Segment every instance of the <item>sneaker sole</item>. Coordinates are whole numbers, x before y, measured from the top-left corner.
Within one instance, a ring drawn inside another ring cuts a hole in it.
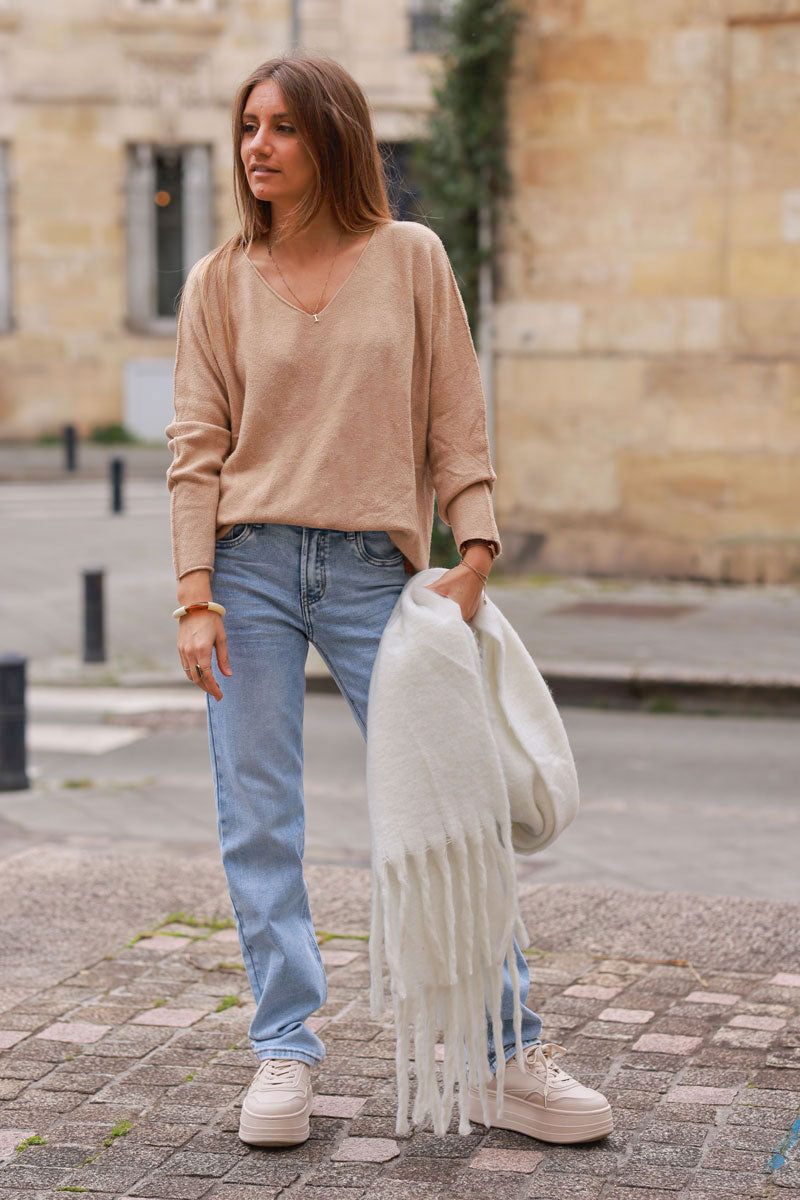
[[[560,1114],[537,1108],[532,1109],[532,1104],[509,1096],[505,1097],[502,1117],[495,1121],[494,1098],[490,1094],[488,1108],[492,1127],[510,1129],[547,1142],[564,1144],[596,1140],[612,1132],[613,1118],[610,1105],[596,1110],[578,1114]],[[468,1114],[470,1121],[485,1127],[479,1096],[470,1091],[469,1096]]]
[[[262,1114],[251,1114],[243,1104],[240,1118],[239,1131],[239,1139],[248,1144],[260,1146],[272,1145],[276,1146],[300,1144],[310,1137],[310,1125],[309,1112],[305,1110],[297,1115],[283,1114],[273,1117]]]

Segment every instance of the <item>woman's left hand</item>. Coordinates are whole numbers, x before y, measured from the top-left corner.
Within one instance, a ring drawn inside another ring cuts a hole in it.
[[[449,570],[432,584],[424,585],[438,594],[456,601],[460,606],[463,618],[467,622],[472,619],[483,600],[483,583],[477,574],[467,566],[460,564]]]

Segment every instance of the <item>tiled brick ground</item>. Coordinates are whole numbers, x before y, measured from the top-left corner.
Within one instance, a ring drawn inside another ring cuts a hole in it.
[[[570,953],[533,956],[530,1004],[544,1017],[544,1037],[567,1047],[558,1062],[587,1085],[601,1089],[613,1103],[615,1130],[601,1142],[567,1146],[550,1145],[512,1132],[475,1126],[469,1138],[458,1136],[456,1116],[445,1139],[423,1129],[404,1139],[395,1138],[394,1042],[389,1011],[379,1023],[369,1017],[366,941],[327,936],[322,954],[329,974],[329,1001],[314,1019],[327,1047],[327,1059],[314,1071],[315,1097],[310,1141],[298,1147],[270,1151],[248,1147],[237,1136],[239,1106],[257,1065],[246,1036],[253,1005],[234,935],[176,924],[120,950],[0,1013],[0,1199],[54,1200],[76,1190],[95,1198],[254,1200],[301,1196],[308,1200],[660,1200],[724,1200],[800,1196],[800,976],[786,973],[764,976]]]

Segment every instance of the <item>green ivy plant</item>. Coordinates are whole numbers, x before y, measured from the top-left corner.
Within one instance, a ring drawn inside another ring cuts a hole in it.
[[[455,545],[452,528],[441,519],[438,510],[438,500],[434,496],[434,517],[431,541],[430,566],[451,568],[455,566],[461,561],[461,557]]]
[[[428,121],[427,136],[415,141],[411,153],[411,168],[421,190],[426,221],[444,241],[458,281],[474,337],[477,323],[479,268],[492,251],[479,248],[479,223],[481,210],[486,206],[492,231],[496,230],[499,204],[511,189],[511,175],[507,160],[507,92],[517,28],[524,14],[508,0],[457,0],[448,16],[442,16],[444,43],[441,74],[433,89],[434,107]]]

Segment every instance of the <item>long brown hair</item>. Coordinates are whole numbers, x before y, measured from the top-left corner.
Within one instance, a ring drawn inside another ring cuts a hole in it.
[[[232,124],[234,192],[241,229],[205,258],[198,280],[201,303],[208,322],[205,281],[211,275],[215,284],[225,280],[225,328],[230,336],[227,282],[231,256],[240,246],[246,251],[255,239],[271,231],[271,203],[257,198],[251,190],[241,155],[243,115],[251,90],[258,84],[272,78],[281,89],[290,117],[315,167],[315,183],[291,210],[276,242],[304,229],[327,201],[343,232],[362,233],[391,219],[383,162],[374,132],[369,104],[358,82],[338,63],[328,56],[292,49],[258,65],[238,87],[232,105]]]

